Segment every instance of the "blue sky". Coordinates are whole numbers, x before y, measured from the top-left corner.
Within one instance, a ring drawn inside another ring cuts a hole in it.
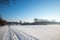
[[[0,6],[0,14],[1,12],[0,16],[1,14],[3,18],[8,21],[20,21],[18,20],[27,21],[33,21],[34,18],[43,19],[53,20],[54,18],[56,21],[60,21],[60,1],[58,0],[17,0],[14,2],[10,2],[9,7],[5,6],[7,5],[3,6],[5,5],[1,6],[0,4],[1,8]],[[16,2],[16,3],[15,4],[15,2]]]

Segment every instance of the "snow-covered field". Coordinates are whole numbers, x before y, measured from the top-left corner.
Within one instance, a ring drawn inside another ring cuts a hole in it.
[[[4,36],[5,33],[8,28],[6,27],[8,26],[6,26],[1,27],[0,25],[0,40],[3,40]]]
[[[14,26],[10,26],[13,30],[21,32],[21,31],[25,33],[35,37],[41,40],[60,40],[60,25],[12,25]]]

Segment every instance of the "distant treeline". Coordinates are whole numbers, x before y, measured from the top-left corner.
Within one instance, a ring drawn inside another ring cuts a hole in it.
[[[7,21],[6,21],[1,18],[0,19],[0,26],[3,26],[7,24]]]
[[[45,20],[41,21],[30,22],[32,23],[26,22],[22,23],[21,21],[19,22],[7,22],[7,21],[2,19],[1,17],[0,20],[0,26],[9,25],[44,25],[55,24],[59,24],[60,26],[60,22],[51,21],[47,21],[46,20],[44,21]]]
[[[20,25],[44,25],[55,24],[60,24],[60,22],[34,22],[32,23],[23,23]]]
[[[13,22],[8,22],[8,25],[44,25],[55,24],[59,24],[60,26],[60,22],[33,22],[31,23],[27,22],[23,23]]]

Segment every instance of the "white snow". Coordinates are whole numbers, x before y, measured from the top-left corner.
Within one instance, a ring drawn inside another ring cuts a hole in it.
[[[41,40],[60,40],[60,25],[14,25],[10,27],[14,29],[13,30],[19,31],[20,32],[21,31],[26,33],[37,38]]]
[[[7,26],[6,26],[1,27],[0,25],[0,40],[3,40],[5,33],[7,29]]]

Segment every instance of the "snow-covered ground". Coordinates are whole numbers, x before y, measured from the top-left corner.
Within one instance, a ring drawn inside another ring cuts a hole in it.
[[[20,32],[22,31],[23,32],[30,35],[35,37],[41,40],[60,40],[60,25],[14,25],[9,27],[11,27],[11,28],[17,32],[17,31]]]
[[[1,27],[0,25],[0,40],[3,40],[4,36],[5,33],[8,28],[6,27],[8,26],[6,26]]]
[[[11,28],[7,25],[5,29],[6,29],[6,30],[3,36],[3,40],[18,40],[17,36],[16,35]]]

